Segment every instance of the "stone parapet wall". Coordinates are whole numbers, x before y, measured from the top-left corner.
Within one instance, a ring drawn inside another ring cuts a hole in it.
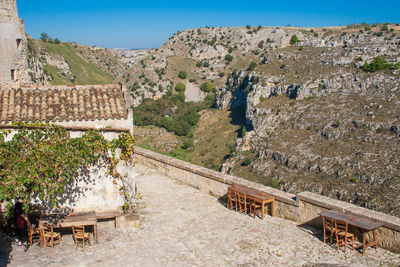
[[[221,173],[151,151],[137,147],[135,149],[135,162],[154,168],[172,178],[216,197],[225,197],[228,186],[240,184],[254,188],[271,195],[275,196],[275,215],[282,218],[292,220],[302,224],[311,225],[317,228],[322,228],[322,222],[318,214],[323,211],[332,209],[340,211],[347,214],[363,217],[385,225],[378,230],[379,244],[382,247],[394,251],[400,252],[400,218],[370,210],[341,201],[333,199],[309,192],[301,192],[296,195],[282,191],[256,183],[234,176]]]

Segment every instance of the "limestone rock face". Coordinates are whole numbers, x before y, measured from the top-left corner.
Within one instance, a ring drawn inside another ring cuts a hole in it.
[[[236,156],[227,160],[220,170],[226,173],[235,173],[235,168],[250,151],[256,156],[252,159],[251,168],[255,174],[268,180],[275,179],[281,190],[295,192],[307,190],[399,216],[400,210],[397,204],[400,200],[397,193],[400,188],[400,158],[397,152],[400,148],[398,126],[400,119],[400,72],[396,69],[371,73],[362,70],[365,61],[369,62],[377,56],[382,56],[389,62],[395,63],[400,61],[398,34],[392,34],[393,40],[376,35],[359,33],[338,36],[336,40],[325,38],[304,38],[301,43],[308,52],[298,52],[293,49],[275,49],[266,57],[260,58],[260,66],[275,67],[275,72],[268,75],[261,71],[242,70],[230,74],[225,85],[218,89],[215,98],[215,108],[233,108],[242,105],[247,125],[247,134],[236,141]],[[317,56],[310,51],[319,51]]]

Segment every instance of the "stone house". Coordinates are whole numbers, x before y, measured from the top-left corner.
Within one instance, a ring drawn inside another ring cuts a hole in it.
[[[126,132],[133,133],[133,116],[128,93],[123,85],[119,84],[111,85],[77,86],[59,86],[37,87],[0,88],[0,129],[9,129],[14,130],[21,126],[13,125],[14,122],[34,123],[35,122],[55,124],[63,127],[70,132],[71,137],[80,137],[86,130],[101,129],[104,136],[108,141],[117,137],[119,133]],[[99,212],[114,211],[120,210],[125,201],[120,192],[121,185],[127,187],[131,196],[135,196],[135,178],[130,166],[123,166],[118,166],[119,172],[124,175],[124,179],[115,184],[110,176],[106,175],[105,167],[97,166],[89,169],[89,175],[75,179],[67,193],[62,196],[61,202],[65,208],[70,208],[76,211],[82,211],[95,210]],[[8,138],[13,137],[11,132]]]
[[[25,32],[25,28],[24,21],[18,17],[16,0],[0,0],[0,85],[12,86],[26,84],[30,84],[30,78],[28,73],[27,46],[27,38]]]

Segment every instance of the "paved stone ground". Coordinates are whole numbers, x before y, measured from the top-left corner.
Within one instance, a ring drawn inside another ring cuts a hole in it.
[[[298,227],[294,222],[268,216],[263,220],[229,210],[215,198],[192,188],[181,184],[165,176],[138,164],[135,169],[140,173],[137,179],[137,186],[145,204],[140,228],[131,230],[118,230],[103,226],[99,227],[99,243],[84,249],[75,249],[70,235],[64,235],[61,247],[43,249],[36,245],[27,250],[14,244],[11,253],[11,266],[177,266],[319,266],[319,264],[339,264],[334,266],[400,266],[400,256],[381,249],[368,248],[366,255],[349,249],[345,253],[323,243],[320,239],[320,231],[316,237],[312,231]]]

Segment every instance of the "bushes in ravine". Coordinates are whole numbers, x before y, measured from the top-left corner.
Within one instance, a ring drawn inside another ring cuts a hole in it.
[[[175,90],[178,92],[184,92],[186,89],[186,85],[182,83],[178,83],[177,85],[176,83]]]
[[[178,77],[182,79],[186,79],[187,78],[187,74],[186,71],[179,71],[178,76]]]
[[[170,91],[161,98],[156,100],[148,99],[144,99],[142,103],[138,106],[133,108],[135,124],[138,126],[153,125],[164,128],[168,131],[173,132],[177,135],[181,136],[185,136],[189,135],[192,129],[198,122],[200,118],[199,111],[206,108],[210,107],[213,102],[213,98],[212,94],[207,95],[204,101],[199,103],[190,102],[186,102],[183,93],[174,94]]]
[[[213,92],[215,88],[214,87],[211,83],[207,82],[203,83],[200,87],[201,90],[205,92]]]

